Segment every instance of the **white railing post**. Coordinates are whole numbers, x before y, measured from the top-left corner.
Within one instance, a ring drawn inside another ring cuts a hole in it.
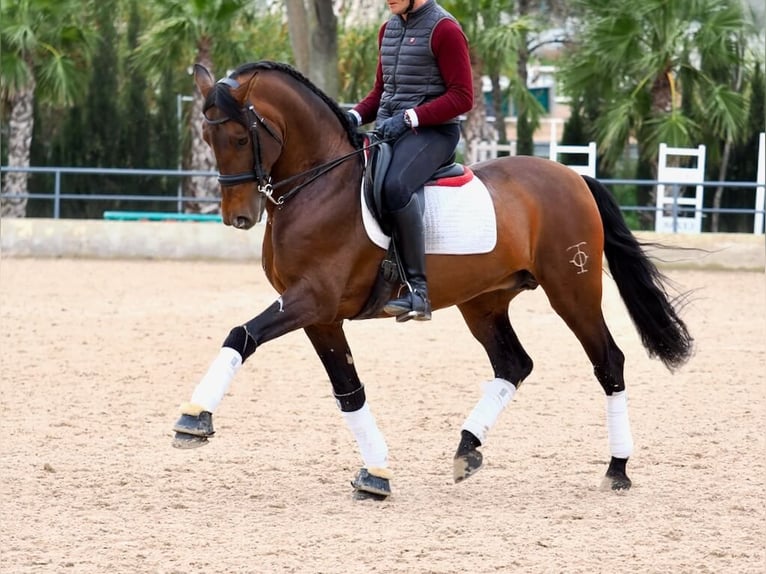
[[[700,185],[695,186],[695,192],[693,196],[685,196],[679,193],[679,187],[686,183],[702,183],[705,179],[705,167],[706,149],[704,145],[700,145],[696,148],[669,148],[665,143],[661,143],[659,148],[658,169],[658,182],[673,182],[670,193],[666,194],[666,183],[658,183],[656,197],[656,208],[655,231],[666,233],[701,233],[704,186]],[[697,157],[696,167],[676,167],[668,166],[668,156]],[[693,214],[678,212],[681,206],[694,208]]]
[[[587,155],[587,164],[563,164],[566,165],[581,175],[587,175],[594,178],[596,177],[597,151],[597,147],[595,142],[591,142],[586,146],[564,145],[559,145],[555,140],[551,140],[550,147],[549,158],[554,161],[558,161],[559,154],[574,154]]]
[[[761,132],[759,138],[756,184],[760,184],[756,189],[754,228],[754,234],[764,234],[764,209],[766,204],[765,200],[766,170],[766,132]]]

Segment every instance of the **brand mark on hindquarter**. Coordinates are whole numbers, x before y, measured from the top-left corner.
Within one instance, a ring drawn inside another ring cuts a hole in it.
[[[579,269],[578,270],[577,274],[587,273],[586,265],[589,258],[588,254],[580,246],[587,245],[587,241],[583,241],[571,246],[566,249],[567,252],[574,250],[572,257],[569,262]]]

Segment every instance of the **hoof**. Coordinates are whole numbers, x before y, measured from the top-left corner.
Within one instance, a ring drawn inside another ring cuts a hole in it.
[[[603,478],[600,486],[600,490],[605,491],[626,491],[630,489],[632,485],[632,481],[627,476],[619,477],[611,477],[607,475]]]
[[[476,473],[482,467],[483,461],[483,456],[481,452],[477,450],[472,450],[465,453],[455,456],[453,463],[454,480],[455,484],[461,482]]]
[[[191,449],[206,445],[209,442],[207,437],[191,435],[186,433],[176,432],[175,436],[172,443],[173,447],[181,449]]]
[[[212,414],[207,411],[201,411],[198,415],[182,414],[172,429],[178,433],[200,437],[210,437],[215,433],[212,421]]]
[[[212,421],[212,414],[206,411],[202,411],[197,415],[183,414],[174,425],[175,436],[172,445],[177,448],[187,449],[200,447],[208,443],[208,438],[214,435],[215,432]]]
[[[605,491],[626,491],[630,489],[632,485],[632,481],[627,477],[626,470],[627,459],[623,459],[612,457],[610,464],[605,476],[602,481],[600,488]]]
[[[351,484],[354,489],[354,498],[358,500],[365,500],[369,499],[378,500],[382,500],[391,495],[390,479],[370,474],[366,468],[361,468],[357,474]]]

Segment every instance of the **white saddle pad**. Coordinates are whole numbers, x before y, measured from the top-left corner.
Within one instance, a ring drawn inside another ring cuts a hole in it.
[[[495,247],[497,238],[496,219],[493,203],[486,187],[475,175],[466,183],[460,186],[426,185],[425,190],[425,200],[424,225],[426,254],[459,255],[491,252]],[[371,241],[383,249],[387,249],[391,238],[383,232],[369,208],[362,188],[361,197],[364,226]]]

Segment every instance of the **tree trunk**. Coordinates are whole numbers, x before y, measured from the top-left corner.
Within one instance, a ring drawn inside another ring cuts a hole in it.
[[[534,155],[534,128],[531,124],[529,117],[529,113],[524,102],[519,102],[519,108],[517,111],[517,154],[522,155]],[[524,90],[527,90],[528,74],[528,67],[529,53],[527,43],[527,36],[525,32],[521,32],[521,40],[517,57],[517,73],[519,82]],[[519,0],[518,5],[518,12],[520,17],[526,16],[530,10],[530,0]]]
[[[202,124],[204,99],[195,85],[189,121],[191,137],[191,154],[188,168],[192,170],[207,171],[212,171],[216,169],[215,159],[211,149],[204,141],[202,135]],[[189,178],[186,192],[187,196],[199,199],[220,198],[219,187],[215,178],[199,176]],[[188,213],[217,213],[220,209],[219,202],[201,201],[203,202],[185,202],[184,211]],[[212,60],[210,54],[210,42],[209,38],[204,37],[199,41],[197,62],[206,67],[213,75]]]
[[[486,108],[482,91],[482,73],[483,65],[479,56],[475,50],[470,49],[470,58],[472,69],[473,81],[474,103],[472,110],[466,114],[466,119],[462,122],[461,127],[463,139],[465,146],[464,155],[466,164],[471,160],[471,150],[473,146],[484,140],[496,137],[491,126],[486,123]]]
[[[716,211],[712,212],[711,225],[711,232],[719,232],[720,224],[720,212],[716,210],[721,208],[724,188],[719,185],[714,192],[713,207]],[[728,165],[732,147],[731,139],[727,139],[724,146],[718,177],[719,181],[726,181]],[[743,75],[743,71],[742,66],[738,66],[733,88],[738,92],[742,91]]]
[[[492,89],[492,99],[495,116],[494,126],[497,133],[496,138],[499,144],[504,145],[508,144],[507,132],[505,122],[505,114],[503,110],[502,94],[502,90],[500,86],[500,77],[498,73],[489,73]],[[503,153],[502,155],[511,155]]]
[[[308,77],[322,90],[333,99],[337,99],[339,90],[338,63],[337,19],[333,9],[333,0],[313,0],[309,3],[311,8],[308,12],[308,23],[310,34],[311,47],[309,55],[309,72]]]
[[[671,76],[672,70],[669,64],[664,71],[656,76],[654,80],[650,91],[651,95],[651,105],[652,115],[656,117],[662,114],[672,112],[673,104],[673,90],[671,84]]]
[[[34,96],[36,84],[33,77],[29,83],[12,97],[9,123],[8,150],[8,166],[29,168],[31,143],[34,126]],[[28,172],[7,172],[4,177],[5,181],[0,199],[0,217],[26,217],[27,198],[7,198],[5,194],[27,194]]]
[[[288,31],[294,57],[296,68],[307,76],[309,76],[310,58],[310,39],[308,17],[304,0],[286,0],[286,4]]]
[[[712,206],[714,210],[711,217],[711,232],[715,233],[719,232],[720,224],[720,212],[718,211],[721,207],[724,188],[720,185],[715,189]],[[725,181],[729,159],[731,152],[731,141],[727,140],[724,145],[718,177],[719,181]]]
[[[672,68],[667,64],[665,69],[655,77],[650,88],[651,105],[651,116],[657,118],[671,111],[673,106]],[[641,144],[639,143],[639,156],[648,158],[639,162],[636,178],[641,179],[647,179],[658,180],[658,159],[656,153],[646,154],[641,148]],[[637,201],[639,205],[655,207],[657,192],[656,186],[637,186]],[[642,211],[638,216],[644,226],[650,228],[654,225],[657,215],[655,211]],[[640,142],[643,138],[640,132],[636,137]],[[676,162],[680,160],[671,156],[670,162]]]
[[[331,0],[287,0],[288,31],[297,69],[305,75],[319,88],[332,98],[337,98],[339,90],[338,61],[338,24]]]

